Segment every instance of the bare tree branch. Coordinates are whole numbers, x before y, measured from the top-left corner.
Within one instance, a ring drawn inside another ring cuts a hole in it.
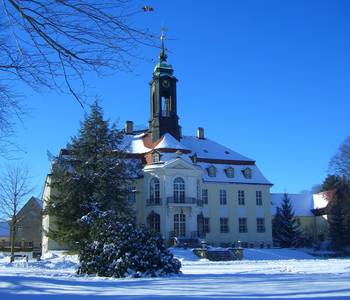
[[[136,51],[139,45],[145,45],[154,46],[154,37],[146,30],[140,30],[131,23],[133,17],[143,10],[131,12],[128,1],[120,0],[99,1],[95,0],[45,0],[41,1],[25,0],[2,0],[3,10],[0,26],[0,83],[2,74],[25,82],[35,89],[45,87],[51,89],[57,89],[72,95],[81,104],[85,101],[82,97],[85,91],[78,89],[85,86],[83,73],[94,72],[103,76],[107,71],[129,71],[131,61],[138,56]]]
[[[16,118],[22,115],[23,111],[20,101],[17,97],[13,83],[23,82],[38,91],[44,88],[61,92],[73,96],[82,107],[85,102],[85,75],[91,71],[101,76],[111,71],[131,71],[130,65],[132,60],[139,57],[137,50],[140,45],[154,46],[155,39],[148,31],[137,28],[132,22],[134,17],[145,11],[133,10],[128,0],[1,0],[3,9],[0,18],[0,156],[4,156],[11,148],[10,140],[14,132],[14,122]]]

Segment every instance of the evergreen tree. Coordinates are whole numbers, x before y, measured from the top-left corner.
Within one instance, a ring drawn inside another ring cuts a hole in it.
[[[277,207],[275,216],[272,223],[273,227],[273,237],[274,243],[278,244],[281,248],[295,247],[299,247],[302,243],[302,238],[301,231],[294,214],[290,200],[287,193],[283,194],[283,199],[281,207]]]
[[[327,218],[329,226],[329,238],[331,242],[333,248],[337,250],[345,249],[350,246],[350,184],[349,180],[344,177],[337,176],[333,175],[329,175],[325,180],[323,184],[323,191],[327,191],[334,190],[334,195],[332,199],[330,199],[327,208]]]
[[[117,130],[115,125],[110,126],[108,121],[104,120],[102,109],[96,101],[91,107],[91,111],[83,121],[78,135],[72,138],[64,153],[57,157],[52,167],[51,184],[52,191],[44,212],[54,218],[55,226],[48,234],[51,238],[59,242],[68,244],[71,248],[79,249],[83,239],[89,240],[90,226],[84,221],[92,212],[112,210],[117,212],[120,216],[129,217],[131,210],[126,198],[128,181],[134,174],[135,170],[132,164],[127,161],[122,146],[123,132]]]
[[[145,228],[136,228],[134,224],[127,219],[118,217],[113,211],[99,213],[92,213],[90,216],[94,222],[90,233],[91,240],[85,242],[80,252],[80,265],[78,273],[109,277],[155,277],[172,274],[176,274],[180,273],[181,264],[166,248],[163,240],[160,235],[152,232]],[[91,220],[86,220],[89,224]]]

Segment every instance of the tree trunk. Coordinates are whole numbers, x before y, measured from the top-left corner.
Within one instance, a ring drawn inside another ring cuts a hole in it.
[[[12,218],[11,227],[10,246],[10,250],[11,254],[10,261],[11,263],[14,262],[15,245],[16,231],[16,219],[14,218]]]

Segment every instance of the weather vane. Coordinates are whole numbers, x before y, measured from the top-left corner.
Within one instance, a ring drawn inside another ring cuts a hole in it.
[[[166,28],[162,27],[161,30],[161,38],[160,36],[161,42],[161,47],[160,60],[164,60],[165,61],[167,57],[167,55],[165,53],[165,45],[164,47],[165,34],[164,34],[167,30]]]

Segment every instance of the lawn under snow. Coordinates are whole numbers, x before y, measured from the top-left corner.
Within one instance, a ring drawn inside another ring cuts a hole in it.
[[[250,249],[244,250],[245,260],[229,262],[210,262],[204,259],[199,259],[188,250],[174,249],[174,254],[181,260],[183,265],[182,269],[183,275],[163,278],[121,279],[111,279],[91,277],[83,277],[75,275],[78,260],[73,256],[65,256],[60,253],[54,253],[47,256],[40,262],[32,261],[26,266],[19,263],[11,267],[6,258],[0,258],[0,300],[11,299],[61,299],[65,300],[76,299],[192,299],[300,299],[350,299],[350,259],[317,259],[301,251],[285,249]]]

